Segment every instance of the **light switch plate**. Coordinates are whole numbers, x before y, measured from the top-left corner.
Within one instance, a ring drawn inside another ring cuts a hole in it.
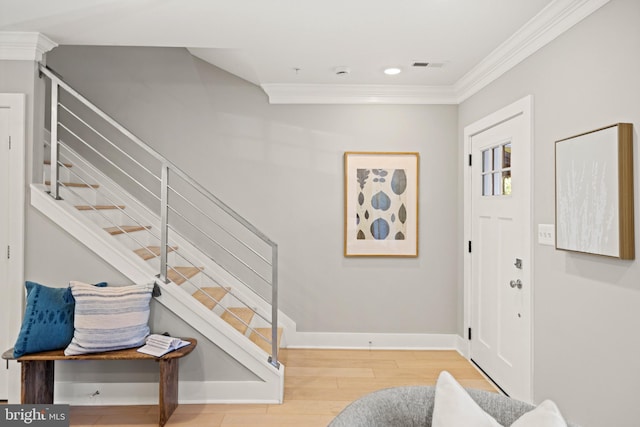
[[[538,224],[538,243],[542,245],[546,245],[555,246],[555,228],[554,224]]]

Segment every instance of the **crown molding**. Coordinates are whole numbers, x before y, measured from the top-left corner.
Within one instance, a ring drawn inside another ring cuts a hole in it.
[[[42,34],[35,32],[0,32],[0,60],[17,60],[34,61],[39,62],[43,60],[43,55],[47,52],[58,46],[58,44]]]
[[[494,50],[476,66],[451,86],[419,86],[364,85],[306,84],[262,84],[261,86],[268,96],[270,104],[459,104],[479,91],[601,7],[611,0],[555,0],[548,5],[508,39]]]
[[[328,84],[262,84],[261,87],[268,96],[270,104],[453,104],[457,103],[455,94],[451,86],[430,86],[408,85],[401,86],[381,85],[350,85]]]
[[[454,90],[459,104],[492,82],[591,14],[611,0],[555,0],[546,7],[466,74],[454,84]]]

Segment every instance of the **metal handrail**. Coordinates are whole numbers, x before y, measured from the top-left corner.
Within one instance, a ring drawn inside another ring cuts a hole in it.
[[[154,150],[119,123],[62,80],[54,71],[41,64],[40,69],[41,75],[47,76],[51,83],[51,102],[50,106],[51,122],[51,178],[51,196],[60,200],[59,159],[59,127],[97,155],[160,202],[160,264],[159,279],[168,284],[167,269],[174,269],[167,266],[167,257],[170,250],[169,234],[178,232],[169,223],[169,213],[176,214],[197,230],[215,243],[256,277],[271,286],[271,298],[270,302],[259,292],[222,264],[221,267],[271,305],[271,355],[268,362],[279,368],[277,339],[278,333],[278,299],[277,244],[218,198],[163,156]],[[179,196],[214,225],[248,250],[271,270],[271,281],[262,275],[258,270],[222,244],[169,204],[169,193]],[[59,120],[59,107],[128,159],[135,164],[138,169],[147,173],[156,181],[160,181],[160,196],[141,182],[94,147],[77,133]],[[270,247],[271,256],[270,260],[216,221],[200,207],[171,187],[169,182],[170,176],[180,178],[191,189],[203,196],[207,203],[211,203],[247,231]],[[155,173],[124,149],[110,140],[67,106],[60,102],[60,88],[80,102],[98,117],[126,138],[127,143],[132,143],[160,165],[159,174]],[[232,312],[223,306],[224,310],[251,329],[261,338],[269,342],[262,334],[252,328]],[[204,255],[215,262],[212,256],[203,252]],[[261,314],[251,309],[263,319],[268,322]]]

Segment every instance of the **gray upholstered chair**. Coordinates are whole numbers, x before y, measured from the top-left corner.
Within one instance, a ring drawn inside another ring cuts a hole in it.
[[[435,393],[435,387],[429,386],[407,386],[384,389],[368,394],[354,401],[338,414],[328,427],[430,427],[432,418]],[[481,390],[467,389],[468,393],[479,405],[486,412],[492,416],[503,426],[509,426],[523,414],[533,409],[535,406],[501,395]],[[569,427],[579,427],[574,424],[568,424]]]

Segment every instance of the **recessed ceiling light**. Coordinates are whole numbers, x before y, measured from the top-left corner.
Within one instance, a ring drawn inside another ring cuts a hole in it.
[[[396,67],[389,67],[391,68],[386,68],[384,71],[385,74],[390,75],[396,75],[402,72],[402,71],[400,68]]]

